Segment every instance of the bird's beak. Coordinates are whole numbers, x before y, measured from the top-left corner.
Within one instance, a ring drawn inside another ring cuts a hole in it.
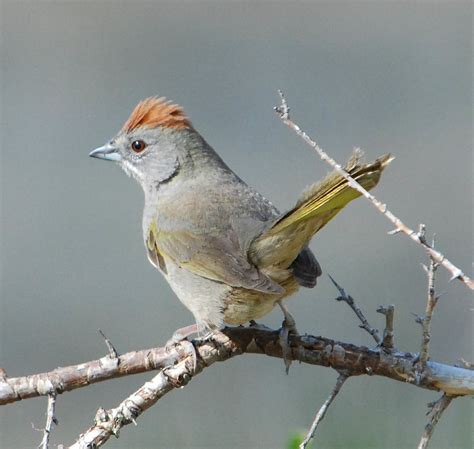
[[[109,144],[104,145],[104,146],[97,148],[88,154],[91,158],[92,157],[106,160],[119,162],[122,160],[122,156],[119,154],[118,150]]]

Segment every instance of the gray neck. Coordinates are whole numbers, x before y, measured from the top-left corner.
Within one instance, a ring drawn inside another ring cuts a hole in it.
[[[156,176],[150,176],[155,181],[142,183],[145,196],[145,205],[143,219],[143,230],[147,230],[157,211],[160,201],[176,197],[178,203],[180,194],[185,194],[189,188],[188,183],[192,181],[194,189],[196,185],[194,181],[198,178],[202,178],[202,185],[206,186],[214,181],[221,183],[230,182],[242,182],[195,129],[187,129],[169,133],[167,137],[168,144],[175,150],[171,152],[174,156],[175,164],[166,177],[156,181]]]

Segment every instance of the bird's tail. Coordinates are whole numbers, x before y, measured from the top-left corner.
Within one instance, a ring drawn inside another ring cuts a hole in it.
[[[260,268],[274,267],[288,268],[298,255],[308,244],[313,235],[318,231],[352,200],[360,196],[359,192],[349,186],[348,181],[334,170],[321,181],[312,185],[303,192],[294,208],[278,217],[269,228],[253,241],[249,249],[250,259]],[[384,155],[369,163],[361,163],[362,152],[356,149],[344,167],[344,168],[353,178],[367,190],[371,189],[376,186],[383,171],[393,158],[388,154]]]

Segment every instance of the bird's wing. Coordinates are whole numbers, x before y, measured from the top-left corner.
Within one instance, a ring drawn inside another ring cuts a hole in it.
[[[277,218],[274,223],[252,242],[249,249],[250,258],[258,267],[267,267],[273,265],[287,267],[293,262],[308,243],[312,236],[326,224],[351,201],[361,195],[335,170],[321,181],[309,187],[302,195],[294,208]],[[361,163],[361,151],[355,151],[344,168],[353,178],[368,191],[377,185],[383,171],[393,158],[389,155],[384,155],[369,163]]]
[[[177,265],[199,276],[235,287],[240,287],[272,294],[280,294],[285,291],[282,287],[259,270],[247,260],[246,253],[241,247],[238,237],[234,230],[230,228],[225,236],[219,235],[213,235],[211,230],[207,229],[205,235],[194,232],[188,229],[173,231],[158,229],[156,222],[154,220],[148,230],[147,244],[150,262],[166,271],[166,258],[170,259]]]

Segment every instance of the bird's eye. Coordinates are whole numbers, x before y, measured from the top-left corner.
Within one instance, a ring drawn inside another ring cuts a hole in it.
[[[136,153],[140,153],[145,149],[147,145],[146,144],[143,140],[136,140],[132,142],[131,146],[132,150]]]

